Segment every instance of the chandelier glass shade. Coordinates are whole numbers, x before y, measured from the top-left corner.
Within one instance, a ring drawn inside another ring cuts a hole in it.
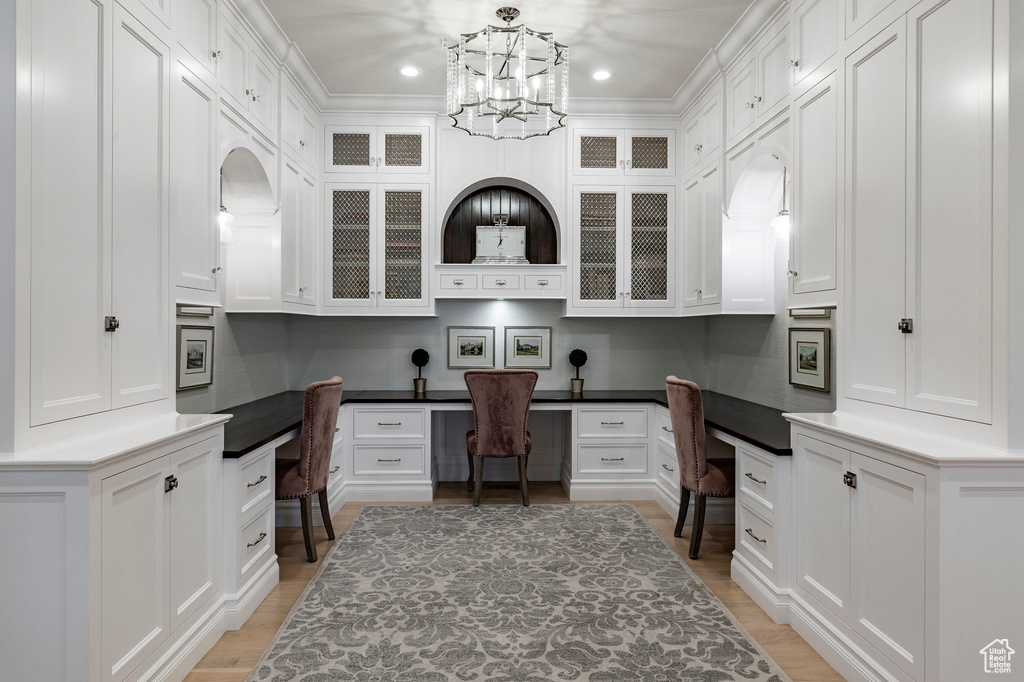
[[[523,25],[511,26],[520,13],[515,7],[504,7],[495,12],[506,26],[489,26],[478,32],[461,35],[457,44],[444,43],[447,65],[447,115],[452,118],[454,127],[475,135],[499,139],[521,139],[548,134],[553,130],[564,127],[568,109],[568,47],[555,41],[552,34],[535,31]]]

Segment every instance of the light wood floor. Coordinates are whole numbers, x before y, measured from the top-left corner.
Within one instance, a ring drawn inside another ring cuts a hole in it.
[[[705,525],[699,560],[691,561],[686,556],[690,535],[690,525],[685,526],[682,538],[673,538],[674,520],[654,502],[637,502],[636,506],[656,529],[668,540],[694,572],[703,580],[754,638],[795,682],[831,682],[844,680],[808,644],[787,625],[775,624],[730,578],[730,563],[734,542],[733,525]],[[242,682],[263,653],[294,603],[314,574],[331,545],[322,528],[317,528],[318,561],[312,564],[306,561],[301,528],[277,528],[276,545],[280,568],[280,582],[240,630],[226,633],[188,676],[185,682]],[[560,484],[553,482],[537,482],[530,485],[531,504],[565,504],[570,502]],[[464,483],[441,483],[432,504],[472,503],[472,494],[466,492]],[[341,537],[364,503],[347,503],[333,516],[336,537]],[[481,504],[520,503],[518,490],[485,490]]]

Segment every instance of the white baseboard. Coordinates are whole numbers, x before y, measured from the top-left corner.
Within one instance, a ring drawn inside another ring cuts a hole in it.
[[[605,501],[609,500],[626,501],[649,500],[653,499],[653,484],[648,481],[629,482],[617,481],[588,481],[572,480],[569,486],[569,498],[573,501]]]
[[[782,590],[760,573],[755,567],[751,566],[741,554],[734,552],[730,567],[730,576],[752,600],[756,603],[778,624],[788,624],[790,616],[789,611],[790,595],[788,590]]]
[[[226,596],[224,603],[224,630],[236,630],[241,627],[279,582],[279,565],[275,554],[238,594]]]
[[[708,497],[705,512],[705,524],[735,524],[735,502],[733,498],[724,498]],[[653,498],[671,518],[676,519],[678,515],[679,497],[674,495],[656,483],[653,486]],[[687,515],[687,522],[692,523],[694,516],[694,508],[696,496],[691,494]]]
[[[216,600],[210,608],[190,627],[180,634],[175,642],[142,674],[132,678],[144,682],[179,682],[184,679],[215,644],[224,632],[223,621],[224,614],[223,600]]]
[[[300,500],[296,499],[276,500],[275,505],[275,523],[276,527],[301,526]],[[328,508],[332,515],[338,511],[344,504],[345,500],[344,494],[345,486],[340,480],[337,484],[328,486]],[[322,516],[320,512],[319,495],[313,497],[313,520],[314,526],[323,526]]]
[[[436,483],[428,482],[403,483],[391,482],[349,482],[344,483],[344,497],[346,501],[361,502],[429,502],[433,500]]]

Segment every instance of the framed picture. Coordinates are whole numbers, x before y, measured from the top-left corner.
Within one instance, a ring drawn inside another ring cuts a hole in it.
[[[458,368],[493,368],[495,364],[495,351],[494,347],[495,327],[448,327],[448,367],[453,369]]]
[[[213,381],[214,328],[210,326],[200,326],[178,325],[177,356],[177,389],[182,390],[212,385]]]
[[[789,383],[795,386],[827,392],[830,390],[829,380],[830,374],[830,328],[790,328],[789,333]]]
[[[509,368],[524,369],[551,368],[551,327],[505,327],[505,358],[504,367]]]

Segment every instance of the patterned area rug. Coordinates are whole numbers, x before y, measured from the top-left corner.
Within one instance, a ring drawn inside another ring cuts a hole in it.
[[[446,682],[450,680],[506,682],[547,682],[553,680],[603,682],[693,680],[716,682],[728,680],[785,681],[789,679],[733,618],[634,506],[625,504],[492,506],[365,506],[334,546],[247,680]]]

